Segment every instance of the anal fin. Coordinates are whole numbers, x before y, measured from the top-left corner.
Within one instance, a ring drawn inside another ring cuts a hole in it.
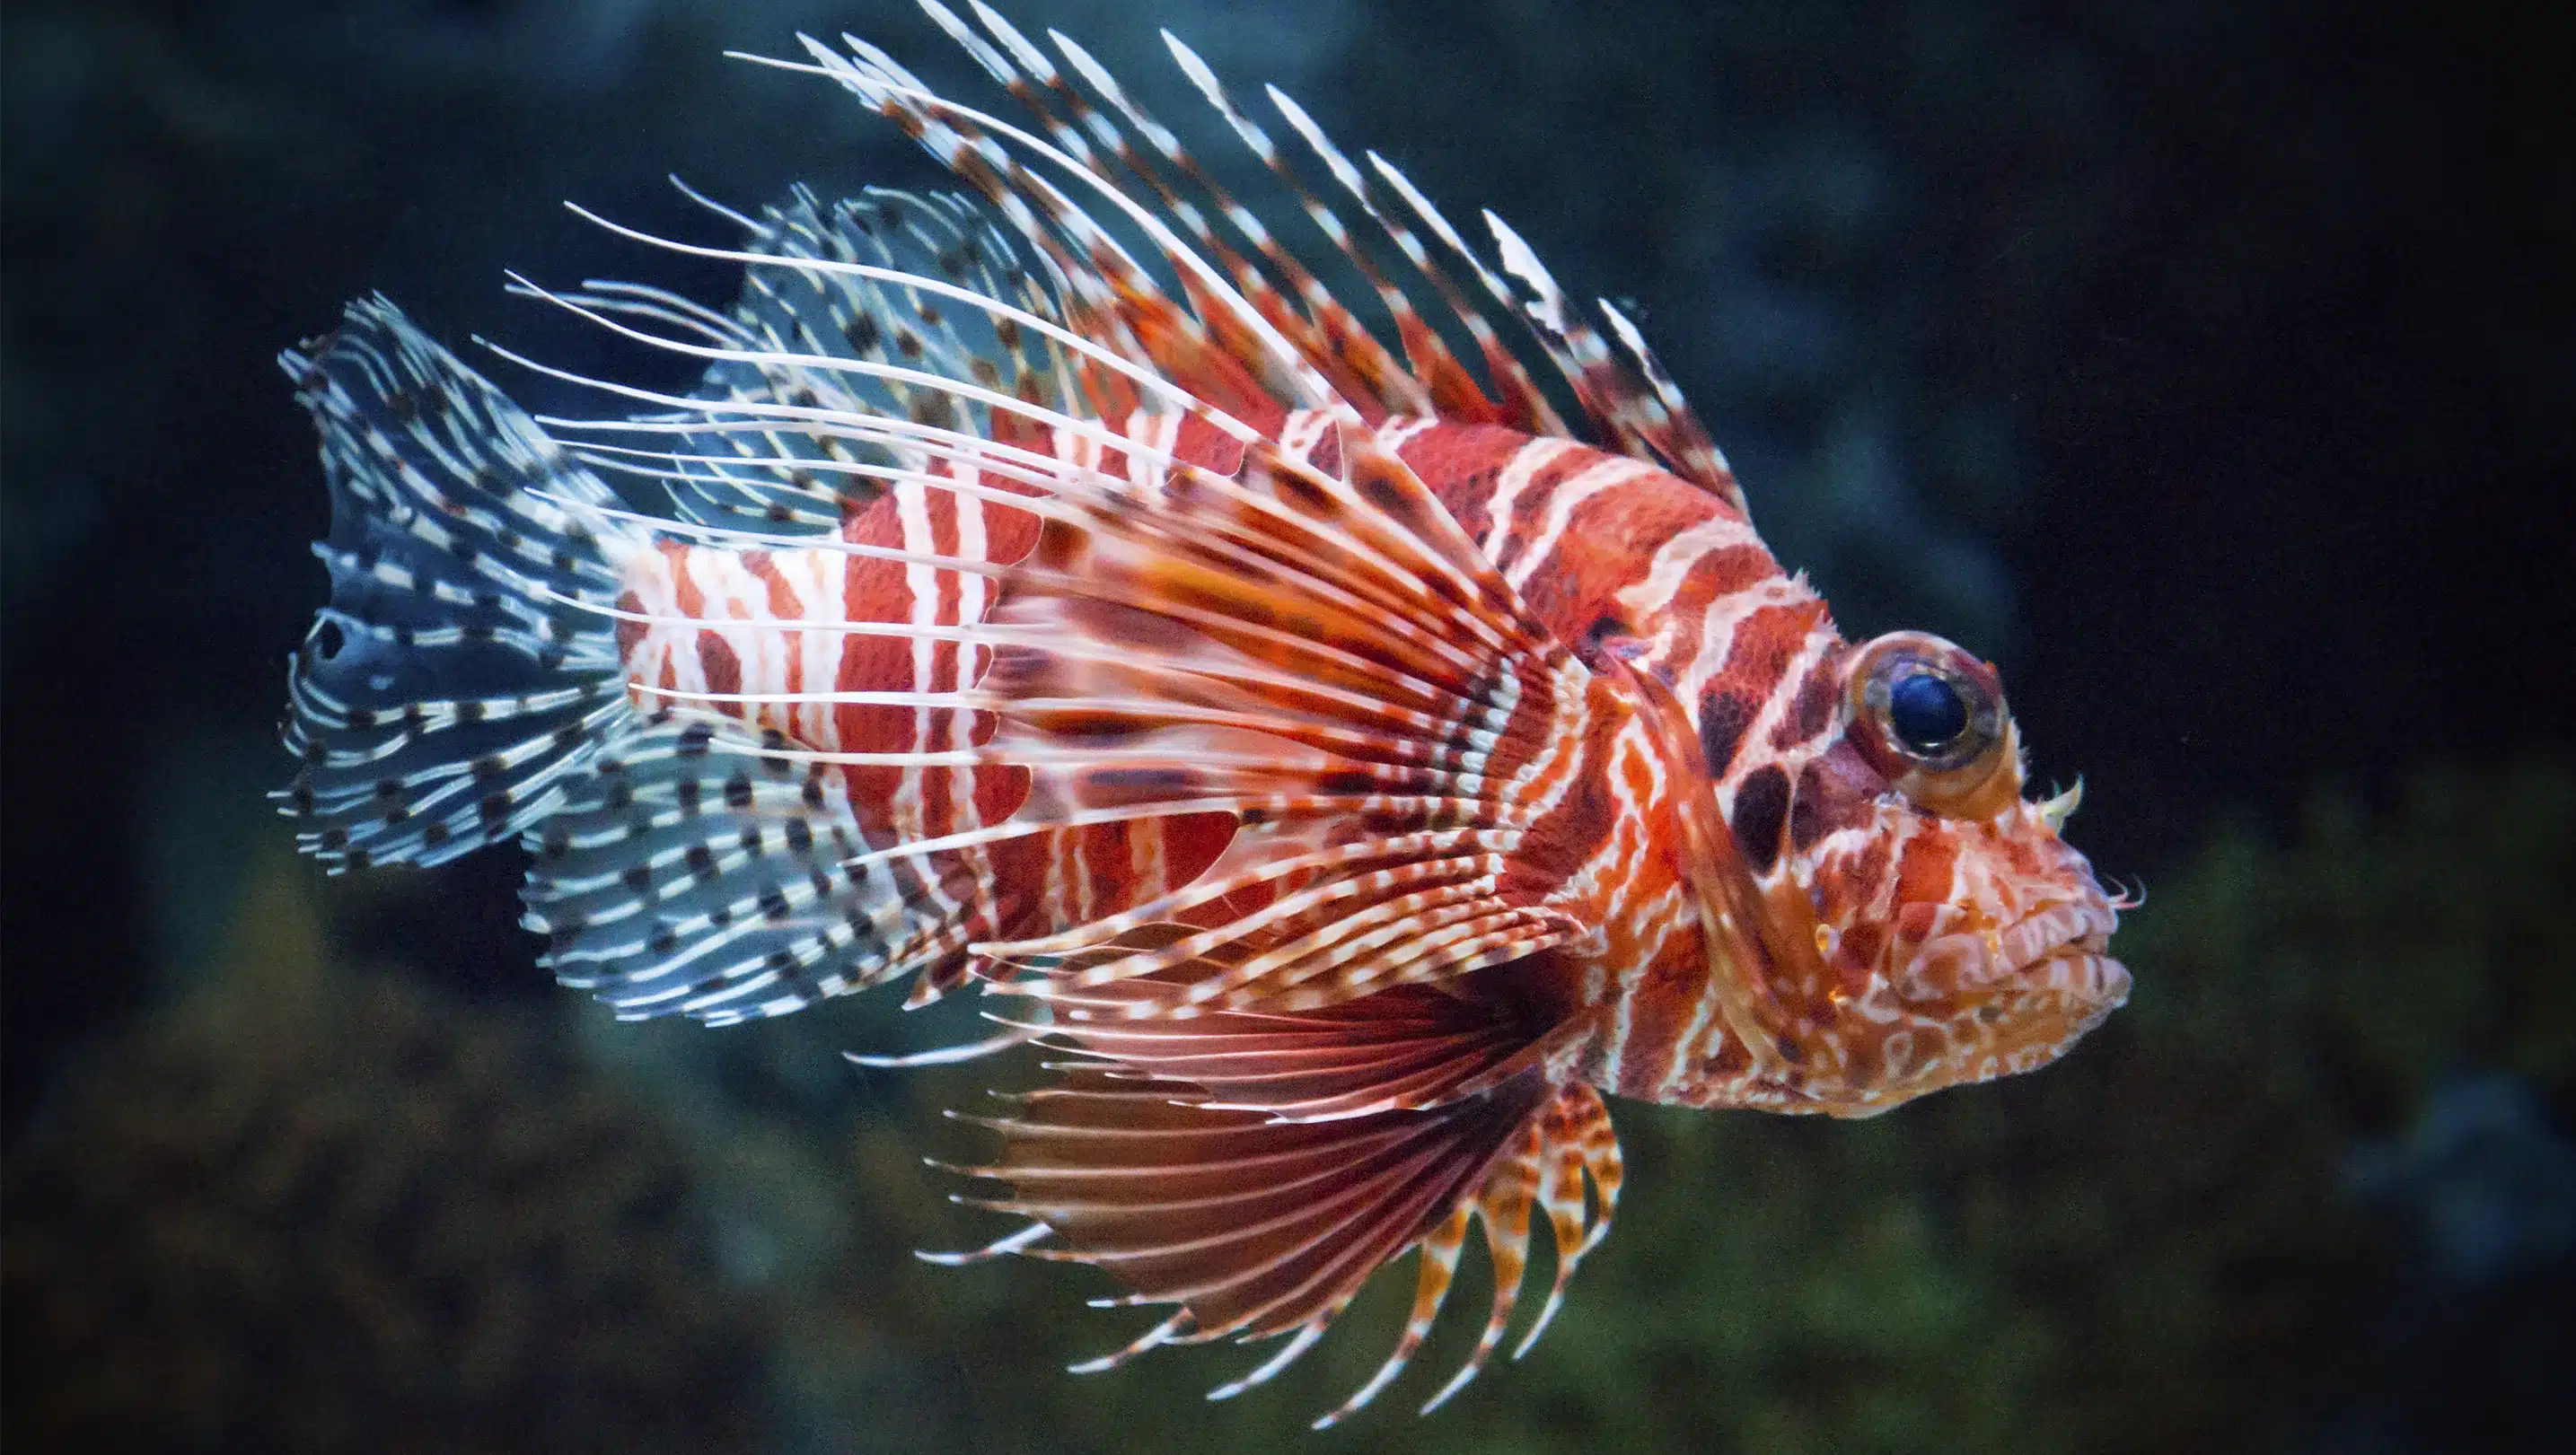
[[[970,876],[933,858],[872,858],[839,774],[774,753],[783,743],[730,720],[665,714],[603,748],[588,774],[570,785],[566,808],[544,826],[524,892],[527,926],[551,939],[544,961],[568,985],[592,990],[629,1019],[681,1011],[714,1024],[781,1014],[823,998],[961,959],[984,902]]]
[[[1443,1308],[1473,1221],[1482,1225],[1493,1278],[1492,1303],[1475,1347],[1450,1379],[1420,1407],[1426,1415],[1452,1397],[1478,1374],[1504,1339],[1528,1273],[1533,1210],[1546,1216],[1554,1242],[1555,1272],[1547,1299],[1514,1348],[1515,1359],[1528,1352],[1552,1322],[1578,1263],[1608,1233],[1623,1172],[1619,1148],[1601,1096],[1589,1085],[1563,1085],[1511,1140],[1472,1196],[1456,1202],[1444,1223],[1423,1236],[1418,1246],[1416,1297],[1398,1344],[1375,1374],[1341,1406],[1316,1421],[1316,1428],[1329,1427],[1368,1403],[1401,1373],[1426,1340]]]

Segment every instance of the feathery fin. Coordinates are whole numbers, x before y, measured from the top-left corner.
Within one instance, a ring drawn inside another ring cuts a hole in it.
[[[957,1170],[1006,1184],[1008,1196],[968,1202],[1032,1220],[973,1257],[1007,1254],[1100,1266],[1134,1291],[1110,1304],[1176,1304],[1175,1312],[1135,1342],[1085,1367],[1106,1368],[1160,1344],[1286,1337],[1288,1343],[1258,1367],[1209,1395],[1225,1399],[1270,1379],[1312,1347],[1374,1273],[1412,1248],[1420,1258],[1415,1305],[1392,1355],[1352,1397],[1316,1422],[1321,1429],[1365,1405],[1396,1378],[1435,1325],[1471,1222],[1483,1225],[1495,1275],[1494,1303],[1475,1352],[1430,1404],[1445,1400],[1483,1365],[1509,1326],[1526,1273],[1533,1209],[1546,1214],[1555,1245],[1557,1277],[1522,1347],[1544,1327],[1580,1258],[1606,1234],[1620,1179],[1617,1146],[1598,1094],[1581,1085],[1555,1085],[1534,1065],[1434,1106],[1395,1108],[1321,1120],[1283,1120],[1260,1111],[1210,1106],[1208,1088],[1139,1071],[1079,1067],[1002,1118],[968,1118],[1000,1134],[1004,1150],[994,1165]],[[1187,1041],[1203,1029],[1213,1057],[1238,1057],[1249,1026],[1255,1039],[1292,1040],[1303,1017],[1250,1016],[1175,1022],[1161,1067],[1180,1066]],[[1385,1000],[1396,1024],[1422,1020],[1428,1007],[1385,995],[1353,1008],[1361,1016]]]
[[[514,837],[551,813],[602,737],[629,719],[615,638],[604,621],[564,603],[607,602],[617,590],[616,558],[642,536],[597,511],[616,498],[502,395],[379,297],[350,303],[338,331],[280,359],[317,424],[332,506],[330,536],[314,547],[331,575],[331,595],[290,664],[285,744],[304,764],[289,787],[272,795],[306,826],[298,843],[336,871],[372,863],[440,864],[484,843]]]
[[[1051,407],[1068,392],[1060,361],[1013,320],[888,280],[888,274],[971,289],[1052,323],[1054,291],[1044,274],[1026,271],[1008,239],[972,201],[952,194],[919,195],[876,188],[827,206],[800,185],[754,220],[688,193],[749,231],[742,296],[729,314],[720,314],[656,288],[596,281],[563,298],[603,314],[660,324],[662,335],[741,356],[713,359],[694,395],[705,408],[642,417],[651,424],[704,426],[677,432],[672,489],[681,518],[703,525],[829,531],[882,496],[885,472],[922,465],[917,451],[807,424],[819,412],[955,427],[1009,445],[1028,433],[1013,415],[945,390],[832,365],[838,359],[929,372]],[[631,468],[613,452],[583,451],[593,464]],[[785,405],[798,414],[763,421],[758,410]]]
[[[1031,791],[1011,822],[1041,823],[1149,805],[1237,804],[1238,840],[1184,894],[1213,895],[1270,883],[1285,858],[1323,867],[1337,846],[1373,842],[1381,852],[1332,864],[1334,872],[1178,941],[1016,976],[1013,989],[1049,1000],[1070,1019],[1150,1016],[1185,1007],[1319,1006],[1407,981],[1453,978],[1581,934],[1579,922],[1542,901],[1558,872],[1525,841],[1582,734],[1614,723],[1625,709],[1544,629],[1396,456],[1360,439],[1344,442],[1344,476],[1336,479],[1257,446],[1234,478],[1175,471],[1159,492],[1070,493],[1005,591],[991,623],[1012,633],[980,687],[1000,722],[986,752],[1030,766]],[[991,955],[1113,946],[1143,921],[1131,912],[1026,944],[987,943]],[[1207,957],[1225,962],[1223,973],[1156,984],[1158,996],[1101,1003],[1093,991]]]
[[[924,11],[1040,121],[1045,141],[934,94],[877,49],[846,35],[847,54],[808,42],[818,66],[899,124],[995,204],[1004,217],[1068,274],[1068,311],[1182,380],[1204,376],[1209,400],[1240,408],[1239,382],[1255,382],[1283,409],[1316,404],[1315,388],[1371,426],[1392,415],[1429,415],[1574,437],[1504,340],[1304,109],[1273,86],[1265,94],[1412,273],[1431,288],[1478,349],[1488,378],[1482,387],[1362,240],[1295,172],[1261,125],[1235,103],[1204,59],[1166,32],[1175,62],[1246,148],[1281,179],[1311,222],[1355,266],[1388,313],[1404,355],[1390,353],[1258,216],[1215,182],[1172,130],[1152,118],[1086,51],[1060,34],[1049,33],[1070,66],[1143,140],[1137,144],[1037,47],[979,0],[972,6],[990,41],[937,0],[923,0]],[[1670,470],[1743,511],[1742,493],[1705,429],[1629,320],[1605,303],[1602,316],[1627,352],[1624,360],[1574,311],[1526,243],[1489,213],[1501,270],[1528,290],[1516,294],[1397,169],[1371,152],[1370,168],[1516,318],[1576,396],[1596,443]],[[1080,175],[1138,223],[1178,273],[1187,310],[1162,293],[1067,193],[1018,162],[1012,145]],[[1159,172],[1156,154],[1208,200],[1204,208]],[[1222,219],[1270,272],[1218,236],[1211,218]],[[1112,158],[1143,187],[1134,193],[1111,166]],[[1233,361],[1212,375],[1211,360]]]
[[[545,829],[525,887],[526,927],[549,938],[545,963],[567,985],[591,990],[628,1019],[680,1011],[714,1024],[778,1015],[826,998],[923,970],[932,978],[960,963],[965,942],[984,928],[982,894],[957,865],[930,855],[871,858],[842,775],[779,755],[787,740],[730,718],[666,712],[607,745]]]

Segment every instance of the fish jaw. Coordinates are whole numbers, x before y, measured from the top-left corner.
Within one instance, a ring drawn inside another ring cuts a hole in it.
[[[1871,1115],[1933,1091],[2033,1070],[2055,1061],[2128,999],[2130,971],[2108,951],[2124,901],[2105,894],[2082,856],[2057,837],[2058,804],[2021,802],[1985,824],[1926,819],[1892,808],[1883,817],[1898,847],[1864,862],[1885,866],[1883,882],[1854,882],[1818,875],[1836,978],[1845,989],[1839,1020],[1855,1043],[1852,1095],[1825,1109],[1843,1115]]]

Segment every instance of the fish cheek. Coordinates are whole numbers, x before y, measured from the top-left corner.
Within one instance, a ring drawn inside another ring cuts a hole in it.
[[[1956,879],[1959,847],[1952,835],[1944,833],[1928,833],[1909,840],[1897,867],[1896,907],[1901,923],[1910,912],[1923,921],[1916,938],[1929,933],[1931,914],[1950,899]]]
[[[1729,824],[1747,866],[1757,875],[1769,873],[1779,856],[1784,819],[1788,812],[1790,788],[1786,774],[1776,765],[1766,765],[1749,775],[1737,790]]]
[[[1800,773],[1789,816],[1790,850],[1802,856],[1825,836],[1849,828],[1867,826],[1875,817],[1877,800],[1886,789],[1886,781],[1871,768],[1856,746],[1845,740],[1809,761]]]
[[[1840,934],[1834,964],[1837,979],[1847,995],[1854,999],[1865,998],[1875,984],[1888,979],[1883,964],[1889,941],[1887,926],[1872,920],[1852,924]]]

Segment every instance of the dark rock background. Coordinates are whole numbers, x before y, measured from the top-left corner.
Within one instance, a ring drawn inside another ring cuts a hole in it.
[[[2536,7],[1974,3],[1064,3],[1010,9],[1077,35],[1211,156],[1228,150],[1152,36],[1169,24],[1247,95],[1276,79],[1350,146],[1382,149],[1455,216],[1499,210],[1575,291],[1627,301],[1736,464],[1777,553],[1816,576],[1855,637],[1906,623],[1951,633],[2001,663],[2041,781],[2087,777],[2076,841],[2151,897],[2123,939],[2137,1001],[2063,1068],[1851,1127],[1621,1110],[1634,1175],[1621,1223],[1542,1349],[1417,1426],[1398,1391],[1336,1447],[1445,1448],[2543,1450],[2568,1445],[2576,1099],[2576,728],[2568,690],[2576,638],[2576,24]],[[1285,1447],[1379,1357],[1372,1331],[1332,1339],[1283,1388],[1210,1409],[1195,1396],[1244,1361],[1195,1352],[1079,1382],[1053,1368],[1127,1336],[1046,1269],[928,1270],[904,1253],[981,1234],[917,1158],[973,1151],[935,1117],[989,1074],[851,1080],[832,1052],[940,1035],[869,998],[746,1032],[624,1027],[543,981],[515,921],[515,855],[327,885],[265,812],[283,660],[318,597],[319,472],[272,356],[375,288],[454,343],[480,332],[573,365],[629,366],[498,288],[504,266],[556,281],[637,273],[721,301],[733,284],[603,237],[556,204],[706,236],[664,173],[749,205],[787,185],[935,184],[896,136],[820,84],[722,60],[849,27],[957,86],[981,79],[908,7],[687,0],[25,3],[0,12],[0,848],[5,1114],[6,1439],[16,1449],[740,1449]],[[492,362],[526,402],[576,402]]]

